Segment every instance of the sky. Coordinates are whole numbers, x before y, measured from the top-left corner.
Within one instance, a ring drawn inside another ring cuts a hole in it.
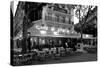
[[[19,1],[15,0],[14,3],[13,7],[14,5],[14,13],[13,11],[14,15],[13,13],[14,16],[17,8],[17,6]]]
[[[19,1],[15,0],[14,3],[14,14],[12,15],[16,15],[15,14],[17,7]],[[76,24],[80,21],[79,20],[75,15],[75,8],[74,11],[74,24]]]
[[[80,21],[79,20],[75,15],[76,8],[75,10],[74,8],[74,24],[76,24]]]

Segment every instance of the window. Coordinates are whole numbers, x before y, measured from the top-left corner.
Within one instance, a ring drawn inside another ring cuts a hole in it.
[[[62,4],[62,8],[65,8],[65,5]]]
[[[52,21],[55,22],[55,15],[53,13],[52,17]]]
[[[52,13],[48,13],[48,20],[52,21]]]
[[[59,22],[59,18],[60,19],[58,15],[56,15],[56,22]]]
[[[57,17],[55,15],[55,22],[57,22]]]
[[[60,22],[63,23],[63,17],[60,17]]]
[[[37,37],[33,37],[33,45],[38,45],[38,38]]]
[[[65,17],[63,17],[63,23],[65,23]]]
[[[62,22],[61,19],[63,17],[59,16],[59,22],[61,23]]]
[[[50,5],[49,4],[48,8],[52,9],[52,6]]]
[[[45,39],[43,38],[39,38],[39,45],[45,45]]]
[[[71,19],[69,17],[69,24],[71,24]]]

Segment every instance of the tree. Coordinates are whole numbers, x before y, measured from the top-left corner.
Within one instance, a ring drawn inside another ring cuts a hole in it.
[[[79,30],[81,34],[81,41],[82,43],[82,38],[83,30],[83,26],[84,26],[88,15],[87,15],[89,10],[91,7],[92,6],[82,5],[79,5],[75,6],[76,11],[75,12],[76,17],[79,19],[79,24],[80,22],[79,26],[80,28],[79,29],[81,30]]]
[[[96,25],[98,24],[94,23],[94,21],[95,20],[97,20],[97,16],[93,16],[95,17],[91,19],[92,20],[87,22],[88,18],[92,16],[90,15],[92,15],[96,12],[93,10],[97,7],[93,6],[89,6],[88,9],[88,11],[86,15],[84,16],[80,22],[81,23],[76,24],[75,26],[75,30],[79,32],[83,31],[82,32],[82,33],[91,34],[95,36],[97,35],[97,30]],[[95,7],[94,8],[94,9],[91,8]],[[96,23],[98,21],[95,21]]]

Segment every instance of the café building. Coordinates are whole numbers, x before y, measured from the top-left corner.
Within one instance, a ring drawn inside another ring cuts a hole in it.
[[[69,7],[67,6],[69,5],[65,6],[59,5],[59,8],[57,5],[51,4],[46,4],[48,5],[44,6],[43,7],[41,14],[39,12],[39,16],[38,14],[37,17],[41,16],[41,19],[31,22],[33,23],[32,27],[31,27],[26,31],[29,32],[30,32],[32,46],[39,45],[41,45],[47,48],[54,47],[60,47],[64,44],[69,41],[71,42],[73,38],[74,43],[76,39],[80,38],[80,33],[77,33],[74,29],[74,25],[73,25],[74,23],[73,18],[74,20],[73,15],[74,17],[73,10],[73,9]]]

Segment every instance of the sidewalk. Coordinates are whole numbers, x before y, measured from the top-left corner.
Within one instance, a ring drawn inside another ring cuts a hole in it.
[[[68,55],[64,57],[60,57],[57,59],[47,59],[44,61],[36,61],[35,63],[35,61],[31,64],[49,64],[62,63],[67,63],[71,62],[69,63],[74,62],[83,62],[92,61],[96,61],[97,59],[97,55],[96,54],[82,53],[78,53],[74,54]]]

